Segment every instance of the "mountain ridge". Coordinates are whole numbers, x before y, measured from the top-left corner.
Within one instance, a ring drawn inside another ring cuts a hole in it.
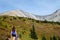
[[[42,16],[37,15],[39,16],[35,15],[34,15],[31,13],[26,12],[22,10],[14,10],[2,13],[0,15],[4,15],[13,16],[24,17],[31,18],[36,20],[40,20],[45,21],[45,20],[49,21],[60,22],[59,20],[60,20],[59,16],[60,18],[60,9],[57,10],[51,14],[50,15]]]

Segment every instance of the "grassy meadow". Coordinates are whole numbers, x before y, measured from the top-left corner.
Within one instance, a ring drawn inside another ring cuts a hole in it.
[[[50,22],[46,21],[47,20],[43,21],[40,21],[29,18],[18,17],[8,16],[0,16],[0,40],[5,40],[10,36],[12,27],[13,26],[17,27],[16,28],[16,29],[19,39],[24,40],[60,40],[60,23],[58,22],[52,22],[54,21]]]

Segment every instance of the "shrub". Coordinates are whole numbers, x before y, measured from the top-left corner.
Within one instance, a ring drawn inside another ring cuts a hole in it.
[[[41,21],[37,20],[35,21],[38,23]]]
[[[21,36],[23,35],[19,34],[19,38],[23,37]]]
[[[9,20],[12,21],[12,19]]]
[[[25,19],[22,20],[25,21]]]
[[[1,21],[0,20],[0,25],[3,26],[3,22]]]
[[[22,19],[24,17],[18,17],[18,19]]]
[[[15,20],[18,18],[14,17],[12,18]]]

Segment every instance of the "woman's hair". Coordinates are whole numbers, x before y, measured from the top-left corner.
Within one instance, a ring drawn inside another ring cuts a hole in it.
[[[15,26],[13,26],[12,31],[15,31]]]

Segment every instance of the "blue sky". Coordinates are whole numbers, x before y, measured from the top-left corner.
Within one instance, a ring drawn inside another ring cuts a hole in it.
[[[17,9],[26,11],[37,15],[46,15],[51,14],[58,9],[60,9],[60,0],[0,0],[0,13],[7,11],[16,10]]]

